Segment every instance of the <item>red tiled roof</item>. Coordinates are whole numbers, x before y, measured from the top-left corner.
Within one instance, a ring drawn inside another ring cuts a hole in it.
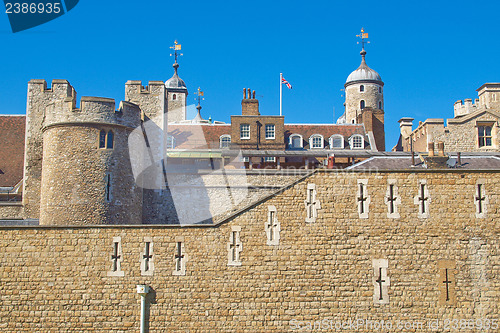
[[[184,149],[205,149],[209,148],[214,149],[219,149],[219,139],[221,135],[230,134],[231,128],[229,124],[169,124],[168,127],[168,133],[175,137],[175,148]]]
[[[23,179],[24,154],[25,140],[25,127],[26,117],[23,115],[16,116],[6,115],[0,115],[0,186],[13,186]]]
[[[184,149],[218,149],[220,136],[226,134],[231,135],[231,124],[205,124],[201,125],[193,124],[168,124],[168,133],[175,137],[175,148]],[[325,140],[325,146],[328,145],[328,139],[335,134],[341,134],[346,140],[354,134],[366,135],[363,125],[347,125],[325,124],[285,124],[285,143],[288,144],[289,136],[293,134],[301,134],[304,140],[304,148],[308,148],[308,141],[310,136],[314,134],[319,134],[323,136]]]

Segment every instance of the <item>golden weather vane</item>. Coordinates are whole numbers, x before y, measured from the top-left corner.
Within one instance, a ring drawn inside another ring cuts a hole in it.
[[[364,49],[364,45],[368,43],[370,43],[370,41],[365,41],[365,39],[369,39],[368,34],[367,32],[366,34],[364,28],[361,28],[361,34],[355,36],[361,38],[361,42],[358,41],[357,44],[361,43],[362,47],[363,51]]]
[[[201,91],[200,86],[194,94],[197,95],[198,105],[200,105],[201,100],[204,100],[203,95],[204,97],[204,93],[205,92]]]
[[[174,50],[174,53],[172,54],[170,54],[170,56],[174,56],[175,62],[176,64],[178,56],[183,56],[183,54],[181,53],[176,52],[181,50],[181,44],[178,44],[177,40],[175,40],[173,46],[170,46],[170,48]]]

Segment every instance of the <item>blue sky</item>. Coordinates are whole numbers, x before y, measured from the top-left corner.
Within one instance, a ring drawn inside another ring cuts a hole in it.
[[[229,122],[230,115],[241,113],[242,88],[247,87],[256,90],[262,114],[279,114],[279,73],[283,72],[285,77],[293,86],[293,90],[283,89],[283,110],[286,123],[331,123],[343,113],[343,85],[347,77],[360,63],[360,46],[356,44],[356,35],[363,26],[369,34],[371,43],[367,47],[367,64],[380,74],[385,83],[386,145],[388,150],[395,144],[399,135],[398,119],[404,116],[414,117],[416,122],[430,118],[453,118],[453,104],[456,100],[477,97],[476,89],[484,82],[500,82],[500,67],[498,63],[500,47],[497,37],[500,2],[442,1],[436,3],[429,1],[308,1],[98,1],[82,0],[74,9],[56,20],[23,32],[12,34],[5,12],[0,20],[1,55],[0,114],[25,114],[27,82],[31,79],[68,79],[80,96],[99,96],[124,100],[124,85],[127,80],[167,80],[173,73],[169,47],[176,38],[183,46],[179,72],[189,88],[188,102],[195,102],[194,93],[199,85],[205,92],[202,113],[203,117]]]

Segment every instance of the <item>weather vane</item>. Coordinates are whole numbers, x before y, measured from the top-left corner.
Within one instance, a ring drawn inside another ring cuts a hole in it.
[[[361,38],[361,42],[358,41],[357,44],[361,43],[362,47],[363,51],[364,49],[364,45],[368,43],[370,43],[370,41],[365,41],[365,39],[369,39],[368,34],[367,32],[366,34],[364,28],[361,29],[361,34],[355,36]]]
[[[174,56],[175,62],[176,64],[178,56],[183,56],[183,54],[181,53],[176,52],[181,50],[181,44],[178,44],[177,40],[175,40],[173,46],[170,46],[170,48],[174,50],[174,53],[172,54],[170,54],[170,56]]]
[[[200,86],[194,94],[197,95],[197,98],[194,98],[198,100],[198,105],[200,105],[201,100],[204,100],[204,98],[201,98],[204,96],[204,92],[202,90],[201,92]]]

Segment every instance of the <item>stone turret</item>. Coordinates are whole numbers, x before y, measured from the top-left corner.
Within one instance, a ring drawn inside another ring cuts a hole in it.
[[[71,97],[56,100],[46,105],[45,118],[43,125],[43,152],[40,209],[40,225],[84,225],[112,223],[117,224],[142,224],[142,190],[136,186],[132,172],[129,154],[128,137],[131,131],[140,125],[141,113],[138,106],[129,102],[121,102],[116,111],[114,99],[95,97],[82,97],[79,108],[75,108],[75,98]]]

